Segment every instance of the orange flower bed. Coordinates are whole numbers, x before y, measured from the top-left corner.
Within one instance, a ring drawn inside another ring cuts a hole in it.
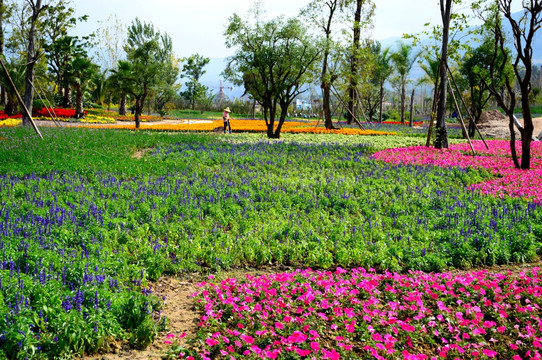
[[[395,132],[390,132],[369,130],[353,129],[352,128],[328,130],[321,126],[316,128],[316,122],[284,122],[282,129],[282,133],[302,133],[325,134],[363,135],[395,135]],[[207,132],[223,126],[223,123],[220,119],[212,122],[201,122],[177,124],[162,124],[158,125],[140,124],[140,130],[178,131],[198,131]],[[267,126],[265,122],[261,120],[231,120],[232,129],[237,132],[267,132]],[[91,126],[88,126],[92,128],[107,128],[135,130],[135,123],[128,125]]]

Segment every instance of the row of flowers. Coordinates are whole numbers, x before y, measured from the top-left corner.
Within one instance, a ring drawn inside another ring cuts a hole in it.
[[[540,314],[542,303],[542,275],[536,267],[519,275],[484,272],[430,274],[413,271],[406,275],[388,272],[381,274],[361,268],[348,271],[338,268],[335,272],[306,270],[255,277],[247,276],[246,280],[229,279],[201,284],[202,290],[197,293],[196,300],[203,312],[199,325],[199,338],[190,343],[191,347],[172,346],[179,358],[218,359],[287,359],[291,358],[324,359],[359,358],[390,359],[487,359],[491,358],[514,359],[541,359],[542,337],[542,321]],[[176,335],[172,334],[166,343],[171,343]]]
[[[542,202],[542,145],[538,142],[532,143],[532,149],[531,170],[526,171],[516,169],[510,155],[509,142],[498,140],[488,141],[489,150],[485,148],[483,142],[477,140],[472,144],[477,154],[473,155],[469,145],[465,143],[450,146],[448,150],[441,150],[419,146],[384,150],[373,155],[374,159],[396,164],[405,164],[426,165],[444,167],[479,168],[487,169],[498,177],[486,182],[473,185],[470,187],[484,193],[502,197],[503,196],[523,197],[538,202]],[[517,146],[518,157],[521,155],[521,145],[518,141]]]
[[[75,117],[75,109],[51,108],[46,108],[44,107],[42,108],[33,109],[32,114],[33,118],[45,118],[49,119],[54,116],[54,117],[67,119]],[[2,111],[0,113],[0,120],[13,119],[18,119],[22,118],[22,114],[9,115]],[[85,111],[85,115],[89,112]]]
[[[409,125],[409,122],[403,123],[402,123],[399,121],[391,121],[385,120],[387,121],[383,121],[382,124],[400,125]],[[418,122],[413,122],[414,127],[415,126],[419,126],[423,125],[423,121],[416,121]]]
[[[2,126],[8,127],[19,126],[22,122],[23,121],[19,118],[8,118],[0,120],[0,127],[4,127]]]
[[[328,134],[365,135],[394,135],[394,132],[355,129],[349,128],[328,130],[323,127],[315,127],[316,123],[292,122],[285,122],[281,131],[284,133],[299,133]],[[142,124],[140,127],[141,130],[176,131],[199,131],[206,132],[221,128],[223,126],[222,121],[212,121],[184,120],[186,123],[178,124],[164,124],[150,125]],[[233,130],[237,132],[267,132],[267,127],[264,121],[252,120],[237,120],[232,123]],[[129,125],[111,126],[111,128],[133,130],[135,129],[135,125],[131,124]]]

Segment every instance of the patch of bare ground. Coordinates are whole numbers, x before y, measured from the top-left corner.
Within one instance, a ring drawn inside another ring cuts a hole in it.
[[[164,344],[167,339],[167,334],[174,334],[181,344],[185,342],[187,338],[192,338],[196,333],[199,320],[199,316],[194,307],[194,302],[192,296],[198,289],[196,285],[196,280],[181,280],[170,277],[163,277],[157,282],[151,285],[156,296],[164,298],[164,303],[162,311],[162,316],[166,316],[168,320],[168,330],[159,334],[152,345],[143,350],[132,349],[128,343],[117,342],[112,344],[109,353],[96,354],[91,356],[85,356],[83,360],[141,360],[148,359],[155,360],[160,359],[168,345]],[[186,333],[186,337],[180,340],[179,335]]]
[[[489,137],[500,139],[510,139],[509,121],[508,117],[500,112],[495,110],[496,111],[488,111],[483,113],[478,126],[482,134]],[[539,139],[542,138],[542,117],[533,118],[534,131],[532,135],[536,137],[540,135]],[[520,139],[519,131],[516,128],[516,139]],[[520,118],[520,124],[522,121]]]
[[[144,158],[142,157],[147,153],[153,149],[151,148],[144,148],[146,149],[141,149],[132,154],[131,158],[138,159]]]

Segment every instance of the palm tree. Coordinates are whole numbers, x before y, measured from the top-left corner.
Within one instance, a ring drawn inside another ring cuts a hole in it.
[[[73,87],[76,93],[76,101],[75,118],[81,118],[84,116],[83,103],[83,89],[93,82],[91,80],[98,69],[97,65],[92,63],[87,57],[79,56],[72,59],[68,64],[65,74],[66,82]]]
[[[105,72],[100,71],[95,73],[92,79],[93,85],[94,83],[94,88],[92,93],[94,101],[98,104],[103,106],[106,100],[107,94],[107,80]]]
[[[391,54],[391,59],[395,66],[396,70],[399,75],[400,79],[401,91],[401,123],[404,124],[405,122],[405,101],[406,97],[405,90],[408,80],[407,78],[420,53],[414,53],[414,50],[412,46],[401,41],[398,43],[398,47],[397,51]]]
[[[127,107],[126,105],[127,101],[128,87],[131,85],[132,79],[134,76],[132,68],[130,63],[126,61],[118,61],[117,68],[116,70],[112,70],[112,75],[108,79],[108,86],[120,97],[119,104],[119,115],[123,116],[127,114]]]
[[[12,116],[16,114],[18,109],[18,101],[17,96],[15,91],[12,87],[10,83],[6,74],[2,71],[0,71],[0,83],[5,91],[7,97],[7,101],[4,112],[9,116]],[[25,66],[18,65],[13,63],[13,61],[5,64],[5,65],[10,76],[19,93],[23,93],[25,85]]]
[[[384,84],[392,72],[390,61],[391,61],[390,49],[386,48],[378,54],[377,63],[378,74],[380,82],[380,105],[379,122],[382,123],[383,106],[384,92]]]
[[[424,62],[420,62],[419,64],[421,68],[425,73],[424,77],[420,83],[436,86],[436,84],[439,72],[439,60],[433,57],[427,55],[423,57]]]

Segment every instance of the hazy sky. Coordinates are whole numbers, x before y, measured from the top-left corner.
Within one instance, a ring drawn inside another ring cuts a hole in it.
[[[98,21],[105,20],[112,14],[116,14],[123,22],[128,23],[136,17],[147,22],[151,22],[159,29],[168,33],[173,39],[174,49],[178,56],[185,57],[197,52],[208,57],[223,57],[231,54],[231,50],[225,49],[223,33],[229,16],[235,12],[244,17],[254,0],[98,0],[86,1],[74,0],[78,15],[85,14],[90,15],[89,22],[78,26],[77,35],[84,35],[94,31],[98,26]],[[441,22],[438,0],[374,0],[377,6],[372,39],[382,40],[394,36],[400,36],[404,33],[415,33],[423,30],[423,25],[428,22],[436,24]],[[310,0],[268,0],[263,3],[270,18],[283,14],[289,17],[295,16]]]

